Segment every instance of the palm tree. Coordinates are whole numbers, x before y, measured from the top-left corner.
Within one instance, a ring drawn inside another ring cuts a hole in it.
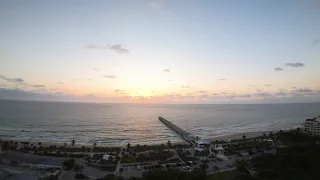
[[[72,146],[76,145],[75,144],[75,140],[73,138],[72,142]]]
[[[127,149],[130,149],[131,146],[129,142],[127,145]]]
[[[64,143],[64,148],[68,147],[67,146],[67,143]]]
[[[214,166],[214,172],[217,173],[219,172],[219,167],[218,166]]]
[[[273,132],[270,132],[269,135],[270,138],[273,139]]]
[[[245,134],[244,133],[242,137],[244,141],[246,138]]]
[[[93,144],[94,149],[95,147],[96,149],[97,144],[95,141]]]
[[[172,146],[171,141],[168,141],[167,143],[167,147],[170,148]]]
[[[42,143],[40,142],[38,142],[38,146],[41,146]]]

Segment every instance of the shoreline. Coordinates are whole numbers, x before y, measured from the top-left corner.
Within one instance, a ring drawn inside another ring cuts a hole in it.
[[[274,133],[279,132],[279,130],[277,131],[269,131],[251,132],[232,134],[225,134],[203,139],[204,140],[212,142],[216,140],[222,141],[237,140],[242,139],[242,136],[245,135],[247,139],[248,138],[262,137],[264,132],[268,136],[270,132]],[[41,146],[46,147],[53,146],[55,145],[57,147],[64,146],[64,142],[54,142],[42,141],[26,140],[6,138],[0,138],[0,142],[8,141],[19,142],[29,142],[29,144],[33,144],[35,146]],[[93,147],[93,144],[89,145],[88,143],[77,143],[76,141],[74,146],[72,146],[71,142],[69,142],[66,147],[69,148],[80,148],[84,147],[89,148]],[[121,148],[126,146],[126,144],[124,145],[99,145],[98,142],[96,146],[97,148],[102,147],[106,147]],[[190,144],[182,140],[182,142],[172,142],[173,145]],[[161,145],[161,143],[154,143],[150,144],[145,144],[148,146],[154,146]],[[132,144],[130,145],[134,146],[137,144]],[[39,142],[41,142],[41,145],[38,145]],[[22,143],[18,143],[19,146]]]

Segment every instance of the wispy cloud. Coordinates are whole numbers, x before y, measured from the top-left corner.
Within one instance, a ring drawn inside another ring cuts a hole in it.
[[[114,45],[113,45],[109,47],[109,49],[114,50],[116,52],[120,54],[124,54],[129,52],[129,50],[122,47],[122,45],[118,44]]]
[[[304,65],[305,64],[298,62],[294,62],[296,63],[286,63],[285,65],[289,67],[303,67]]]
[[[121,44],[117,44],[113,45],[107,45],[103,46],[95,45],[89,45],[85,47],[89,49],[104,50],[111,50],[120,54],[124,54],[129,52],[129,50],[125,48],[123,48]]]
[[[303,93],[310,93],[314,92],[314,91],[308,88],[302,88],[294,90],[294,92]]]
[[[111,78],[112,79],[116,77],[113,75],[104,75],[103,77],[107,78]]]
[[[269,84],[265,84],[265,87],[271,87],[273,85]]]
[[[46,86],[44,85],[33,85],[33,87],[38,88],[44,88]]]
[[[181,88],[190,88],[190,86],[181,86]]]
[[[154,9],[160,9],[164,7],[165,1],[163,0],[157,0],[159,1],[155,1],[148,3],[148,6]]]
[[[202,93],[200,94],[204,93],[207,93],[207,91],[201,90],[202,91],[197,91],[197,93]]]
[[[168,72],[169,74],[170,70],[171,69],[163,69],[164,72]]]
[[[221,78],[216,80],[222,81],[225,81],[227,79]]]
[[[274,70],[278,72],[279,71],[284,71],[284,69],[279,67],[276,67]]]
[[[64,84],[64,82],[60,81],[61,82],[56,82],[59,84]]]
[[[26,85],[25,81],[21,78],[9,78],[5,76],[1,75],[0,74],[0,79],[4,80],[11,83],[18,84]]]
[[[126,92],[126,90],[116,89],[115,91],[116,93],[125,94]]]
[[[296,89],[298,87],[292,87],[292,89]]]
[[[97,68],[93,68],[94,71],[99,71],[99,69]]]

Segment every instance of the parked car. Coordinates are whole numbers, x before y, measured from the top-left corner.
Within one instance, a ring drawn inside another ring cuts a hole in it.
[[[189,170],[191,168],[188,166],[183,167],[184,170]]]

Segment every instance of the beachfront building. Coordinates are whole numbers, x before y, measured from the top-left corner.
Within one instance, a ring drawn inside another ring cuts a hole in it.
[[[215,144],[214,149],[216,151],[218,155],[224,155],[225,151],[225,149],[221,146],[223,145],[219,145]]]
[[[320,116],[312,118],[305,119],[307,120],[303,123],[302,127],[302,130],[307,133],[310,133],[314,135],[320,135]]]

